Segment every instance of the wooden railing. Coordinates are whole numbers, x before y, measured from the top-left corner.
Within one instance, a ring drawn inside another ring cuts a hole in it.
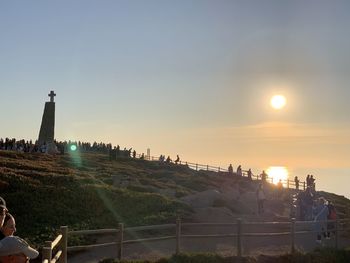
[[[54,241],[46,241],[44,246],[42,250],[42,262],[45,263],[54,263],[58,262],[63,263],[67,263],[67,249],[68,231],[68,227],[66,226],[61,226],[60,230],[60,234],[56,237]]]
[[[79,251],[94,248],[110,246],[115,246],[117,252],[117,257],[120,261],[123,257],[123,245],[172,239],[176,239],[174,253],[177,254],[181,252],[181,240],[188,238],[213,238],[232,237],[236,239],[237,256],[242,257],[242,237],[265,237],[290,236],[290,252],[295,253],[295,236],[313,233],[318,233],[318,231],[310,230],[296,231],[297,226],[312,226],[315,224],[326,222],[304,221],[297,221],[294,219],[288,222],[246,222],[241,219],[237,219],[236,223],[182,223],[180,219],[177,219],[175,224],[143,226],[124,228],[123,224],[119,223],[118,228],[114,229],[87,230],[73,231],[68,231],[68,226],[61,227],[61,232],[53,242],[46,242],[43,251],[42,263],[53,263],[58,262],[63,263],[67,263],[67,252]],[[108,243],[86,245],[67,247],[67,237],[73,235],[91,235],[93,234],[112,234],[116,236],[116,241]],[[237,230],[233,233],[221,234],[203,234],[199,235],[189,234],[182,234],[183,227],[199,227],[197,226],[207,227],[205,228],[222,226],[223,227],[228,226],[230,227],[235,226]],[[175,228],[175,235],[171,235],[156,237],[151,237],[139,239],[132,239],[124,240],[124,233],[134,233],[138,231],[151,230],[159,230],[170,229]],[[343,231],[350,231],[349,225],[350,219],[343,219],[341,220],[330,220],[326,223],[334,223],[334,229],[330,230],[335,233],[334,245],[338,250],[339,244],[339,233]],[[251,233],[243,231],[243,225],[256,226],[286,226],[288,231],[280,232],[267,232]],[[52,257],[52,252],[58,244],[58,250],[54,257]]]

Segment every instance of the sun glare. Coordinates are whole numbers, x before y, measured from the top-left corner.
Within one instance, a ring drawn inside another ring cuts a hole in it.
[[[281,178],[282,182],[283,182],[288,179],[289,172],[288,171],[286,167],[282,166],[272,166],[268,168],[266,172],[267,173],[269,178],[272,178],[273,183],[276,184],[278,183]]]
[[[282,95],[275,95],[271,98],[270,103],[273,108],[278,110],[283,108],[286,104],[286,98]]]

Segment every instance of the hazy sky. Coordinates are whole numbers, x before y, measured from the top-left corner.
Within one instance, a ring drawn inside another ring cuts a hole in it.
[[[166,154],[174,157],[178,153],[183,160],[227,167],[230,162],[235,166],[242,163],[243,169],[251,167],[257,172],[274,165],[288,166],[292,176],[297,175],[304,178],[307,173],[314,173],[321,188],[350,197],[350,192],[345,185],[350,182],[350,122],[349,118],[350,78],[350,1],[266,1],[182,0],[136,1],[101,0],[49,1],[0,1],[0,78],[1,98],[0,108],[1,124],[0,137],[10,137],[34,139],[38,136],[44,103],[50,90],[56,91],[56,138],[61,141],[66,139],[111,142],[143,153],[150,147],[152,155]],[[268,105],[273,94],[284,94],[287,99],[287,106],[278,112]]]

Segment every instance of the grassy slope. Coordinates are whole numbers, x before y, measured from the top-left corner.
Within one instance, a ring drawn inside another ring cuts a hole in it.
[[[137,225],[173,222],[178,213],[184,215],[190,213],[190,208],[173,198],[169,198],[158,193],[161,189],[170,189],[175,192],[176,196],[181,196],[196,190],[205,190],[212,182],[205,176],[193,176],[195,172],[185,167],[177,167],[161,166],[156,163],[137,160],[123,160],[110,162],[107,155],[95,153],[77,153],[60,156],[52,156],[41,154],[27,154],[14,152],[0,151],[0,188],[1,194],[6,200],[11,213],[15,216],[17,223],[17,234],[39,244],[49,237],[48,235],[58,229],[60,225],[67,225],[72,229],[93,229],[105,227],[115,227],[119,221],[129,225]],[[132,180],[131,185],[126,189],[113,186],[111,175],[129,176]]]
[[[160,165],[156,162],[152,162],[137,160],[127,160],[109,161],[107,155],[96,153],[81,153],[67,154],[63,156],[51,156],[43,154],[27,154],[12,152],[0,151],[0,195],[6,199],[9,209],[16,219],[17,223],[18,235],[40,244],[56,231],[60,225],[68,225],[70,229],[91,229],[111,227],[116,227],[118,222],[122,222],[129,226],[173,222],[178,214],[185,216],[191,212],[189,207],[179,202],[174,198],[170,198],[162,194],[162,191],[173,191],[177,197],[225,184],[223,178],[210,176],[204,172],[196,172],[183,166],[173,166]],[[333,194],[323,193],[336,204],[341,204],[341,215],[350,217],[349,210],[349,200]],[[131,182],[127,189],[112,186],[112,176],[129,176]]]

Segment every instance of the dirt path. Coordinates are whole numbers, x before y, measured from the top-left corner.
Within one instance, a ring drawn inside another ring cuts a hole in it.
[[[264,221],[274,221],[278,218],[286,220],[290,212],[289,207],[285,206],[280,202],[273,200],[267,202],[266,211],[263,217],[256,215],[254,211],[256,203],[254,193],[248,193],[244,198],[235,203],[236,207],[245,205],[245,209],[249,213],[242,215],[233,214],[230,209],[223,207],[210,207],[194,208],[195,213],[192,218],[193,222],[230,223],[236,223],[238,216],[249,222]],[[243,255],[248,255],[253,256],[262,254],[269,255],[276,255],[290,252],[291,248],[291,239],[289,234],[284,236],[262,237],[242,237],[242,244]],[[237,255],[237,238],[181,238],[181,252],[211,252],[226,256]],[[175,240],[164,240],[133,244],[124,245],[123,254],[123,259],[143,259],[154,260],[164,257],[168,257],[175,253]],[[79,254],[68,256],[69,263],[96,263],[105,258],[117,258],[116,246],[109,246],[111,247],[98,248],[83,252]],[[192,226],[190,227],[182,226],[181,231],[182,235],[186,235],[226,234],[230,233],[235,234],[237,230],[234,226],[207,227],[199,226]],[[290,232],[290,226],[273,225],[268,226],[262,225],[258,226],[248,225],[244,225],[241,233],[257,233]],[[296,249],[305,252],[310,251],[320,245],[316,243],[316,234],[308,234],[296,235],[295,240]],[[350,238],[339,238],[339,247],[350,246]],[[335,242],[334,238],[324,241],[323,246],[334,247]],[[97,242],[99,243],[112,242],[114,237],[104,237]],[[166,235],[175,235],[175,228],[173,232]]]
[[[253,256],[262,254],[269,255],[276,255],[290,252],[291,248],[290,235],[285,236],[265,237],[244,237],[242,240],[243,255],[248,255]],[[157,241],[124,245],[123,254],[123,259],[142,259],[155,260],[164,257],[168,257],[175,253],[175,240],[166,240],[164,241]],[[181,252],[214,252],[224,256],[236,255],[236,238],[182,238],[181,243]],[[116,246],[93,249],[67,258],[70,263],[96,263],[105,258],[117,258]],[[182,227],[182,234],[219,234],[236,233],[235,227],[204,227]],[[302,234],[295,237],[295,245],[298,250],[305,252],[310,251],[319,246],[315,241],[316,237],[315,234]],[[289,232],[289,227],[273,226],[252,226],[246,225],[242,231],[246,233],[251,232]],[[339,240],[339,247],[350,246],[350,239],[342,237]],[[334,247],[335,243],[334,238],[328,240],[324,240],[323,246]],[[98,242],[109,242],[113,237],[105,237]]]

